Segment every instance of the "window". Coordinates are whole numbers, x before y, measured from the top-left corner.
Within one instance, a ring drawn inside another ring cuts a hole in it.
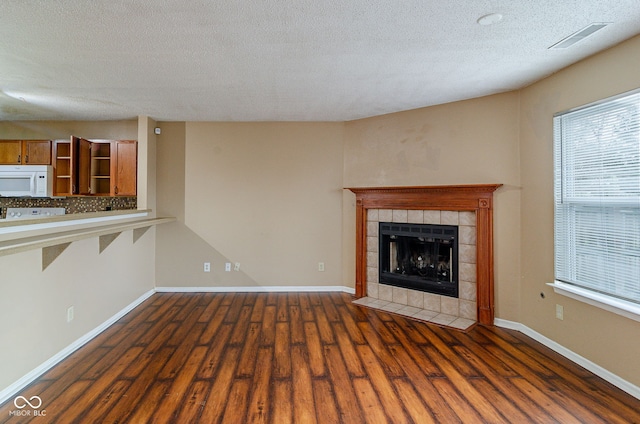
[[[640,90],[580,108],[559,114],[554,117],[554,167],[555,171],[554,190],[555,216],[555,281],[601,294],[640,304]]]

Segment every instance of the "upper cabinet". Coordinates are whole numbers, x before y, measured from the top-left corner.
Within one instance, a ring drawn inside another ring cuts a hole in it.
[[[0,140],[0,164],[21,164],[22,156],[22,152],[21,148],[22,144],[22,141],[16,140]]]
[[[112,169],[116,169],[113,173],[113,190],[115,195],[134,196],[137,194],[137,142],[130,140],[114,141],[115,151],[113,155],[115,159]]]
[[[81,138],[75,138],[78,148],[78,184],[79,194],[88,195],[117,196],[135,196],[137,191],[137,142],[132,140],[89,140]]]
[[[55,140],[53,144],[52,163],[54,170],[54,195],[61,196],[68,196],[78,194],[77,177],[77,138],[72,136],[70,140]]]
[[[54,196],[87,195],[112,196],[137,196],[137,140],[90,140],[73,136],[67,140],[0,140],[0,165],[52,165],[54,170]]]
[[[0,140],[0,164],[7,165],[50,165],[52,154],[52,144],[51,140]]]

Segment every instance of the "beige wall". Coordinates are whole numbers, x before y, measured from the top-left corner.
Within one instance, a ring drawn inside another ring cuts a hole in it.
[[[347,123],[344,154],[345,174],[344,183],[346,187],[438,185],[496,183],[505,184],[495,194],[495,256],[496,312],[498,316],[517,321],[519,317],[520,203],[520,191],[518,129],[518,92],[498,95],[355,121]],[[345,207],[353,208],[352,204],[345,203]]]
[[[634,365],[640,353],[640,323],[554,293],[545,283],[552,281],[554,276],[553,255],[553,143],[552,117],[555,113],[640,87],[640,36],[560,72],[540,82],[522,90],[520,119],[522,194],[522,227],[521,242],[522,250],[521,317],[520,322],[640,387],[640,367]],[[555,304],[564,306],[564,320],[555,319]],[[541,292],[546,293],[546,298],[539,297]]]
[[[340,285],[342,281],[342,175],[343,123],[206,123],[191,122],[184,124],[161,123],[162,135],[158,137],[158,211],[178,215],[179,222],[159,228],[158,269],[158,286],[315,286]],[[240,271],[224,272],[224,262],[240,263]],[[212,262],[212,273],[203,273],[204,261]],[[325,262],[325,272],[318,272],[318,262]]]
[[[0,281],[0,338],[2,345],[0,352],[0,390],[4,389],[113,316],[154,286],[153,254],[155,241],[154,231],[150,229],[134,245],[132,231],[123,232],[100,254],[97,238],[87,239],[72,243],[49,267],[42,271],[41,249],[0,257],[0,267],[2,274]],[[66,323],[67,309],[74,305],[75,317],[71,323]]]
[[[154,287],[154,272],[155,231],[152,227],[134,244],[132,231],[123,232],[103,252],[99,254],[98,238],[75,241],[43,272],[41,250],[36,250],[0,257],[0,338],[2,345],[0,352],[0,392],[13,383],[104,322]],[[41,122],[0,122],[0,137],[17,139],[58,138],[69,138],[71,134],[91,138],[137,139],[137,121],[73,122]],[[66,322],[67,309],[74,305],[75,317],[71,323]]]
[[[123,121],[99,121],[95,122],[83,121],[17,121],[13,122],[5,121],[0,121],[0,138],[5,139],[69,139],[71,135],[92,139],[137,139],[138,135],[138,120],[125,120]]]

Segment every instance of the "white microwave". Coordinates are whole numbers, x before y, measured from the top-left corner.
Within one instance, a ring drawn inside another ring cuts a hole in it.
[[[53,167],[48,165],[0,165],[0,196],[7,197],[53,197]]]

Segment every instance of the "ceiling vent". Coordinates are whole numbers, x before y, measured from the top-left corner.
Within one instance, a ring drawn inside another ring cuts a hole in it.
[[[549,49],[564,49],[569,47],[579,42],[592,35],[596,32],[602,29],[611,23],[592,23],[586,27],[574,33],[549,47]]]

